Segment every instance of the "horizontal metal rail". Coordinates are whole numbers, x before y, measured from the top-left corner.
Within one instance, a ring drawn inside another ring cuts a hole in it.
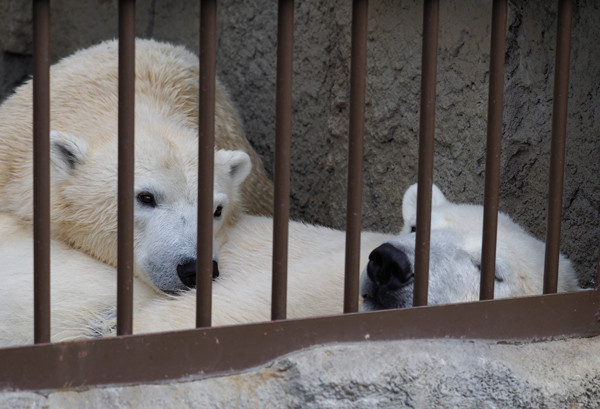
[[[460,338],[505,340],[536,339],[564,336],[592,336],[600,334],[600,325],[597,315],[600,304],[600,291],[589,291],[514,299],[489,300],[456,305],[421,307],[364,313],[355,313],[336,316],[192,330],[159,334],[137,335],[125,337],[0,349],[0,389],[37,390],[94,385],[121,384],[164,381],[181,378],[188,380],[235,372],[259,365],[296,350],[325,343],[432,338]],[[51,368],[52,376],[47,372],[38,368]]]

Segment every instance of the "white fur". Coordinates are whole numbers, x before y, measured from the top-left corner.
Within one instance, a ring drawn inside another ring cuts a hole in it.
[[[223,325],[270,320],[271,284],[272,218],[245,216],[228,232],[228,240],[219,247],[221,276],[213,282],[212,325]],[[434,186],[430,263],[429,304],[441,304],[477,300],[479,295],[482,206],[453,204]],[[341,313],[343,308],[343,285],[345,242],[345,232],[291,221],[289,228],[289,252],[287,313],[289,318],[293,318]],[[541,294],[543,272],[543,243],[531,236],[504,214],[500,214],[499,219],[496,273],[500,281],[496,283],[495,294],[497,298]],[[156,297],[139,310],[134,321],[134,331],[141,332],[175,330],[194,327],[196,292],[192,290],[177,297]],[[405,193],[404,208],[405,225],[398,236],[366,232],[362,234],[360,264],[366,266],[369,253],[383,242],[388,242],[406,251],[411,269],[414,264],[415,234],[410,232],[416,211],[416,185]],[[362,304],[363,310],[412,306],[412,285],[405,286],[399,292],[389,291],[386,306],[372,300],[367,275],[363,273],[361,294],[368,297]],[[559,291],[574,291],[578,289],[575,273],[569,261],[561,256],[559,278]]]
[[[56,240],[51,240],[51,339],[55,342],[101,335],[115,330],[116,272],[114,267],[101,262]],[[33,239],[30,225],[7,213],[0,213],[0,318],[0,346],[32,343],[33,337]],[[141,243],[141,248],[136,254],[136,266],[146,267],[150,260],[178,262],[176,257],[195,257],[196,207],[193,203],[194,196],[183,198],[172,198],[175,205],[165,204],[149,209],[135,210],[148,213],[137,217],[136,222],[139,229],[143,229],[146,242]],[[214,218],[214,229],[226,231],[232,220],[227,219],[228,208],[235,206],[241,184],[250,171],[250,159],[244,152],[218,150],[215,154],[215,196],[214,205],[223,207],[222,215]],[[148,280],[146,275],[138,274],[134,277],[134,293],[135,311],[152,299],[165,295],[157,291],[155,285],[173,274],[160,274],[168,271],[169,265],[164,265],[158,269],[147,268],[148,273],[158,273]],[[165,243],[157,243],[170,233],[174,237]],[[169,192],[170,184],[163,186],[163,192]],[[146,247],[152,250],[145,253]],[[177,281],[172,287],[181,284]],[[180,229],[173,230],[174,225]]]
[[[198,58],[183,48],[150,40],[136,40],[135,117],[135,194],[146,192],[155,195],[157,206],[153,208],[135,202],[135,229],[136,275],[162,290],[173,291],[185,288],[177,276],[177,266],[194,258],[197,186],[198,116]],[[108,264],[116,266],[117,211],[118,57],[116,41],[108,41],[70,55],[51,67],[51,210],[53,238]],[[17,215],[23,222],[31,223],[33,206],[32,177],[32,85],[30,81],[17,89],[0,107],[0,211]],[[217,82],[215,117],[215,143],[218,148],[245,150],[243,161],[255,160],[251,186],[242,186],[255,200],[242,203],[254,211],[263,212],[271,194],[271,184],[244,135],[236,112],[222,86]],[[232,156],[230,168],[244,180],[250,167],[240,166]],[[231,197],[232,191],[221,190],[217,179],[215,200],[220,193],[236,204],[243,202]],[[228,205],[221,220],[226,220],[234,210]]]
[[[226,325],[270,320],[271,292],[273,219],[265,217],[243,215],[228,232],[228,240],[219,247],[221,276],[212,283],[212,325]],[[343,313],[345,232],[298,222],[289,222],[289,234],[287,314],[288,318],[294,318]],[[134,332],[164,331],[191,328],[195,326],[196,290],[191,290],[175,297],[163,296],[152,300],[136,312],[134,319]],[[361,264],[365,264],[370,250],[383,241],[394,237],[387,234],[364,232],[361,236]]]
[[[430,253],[429,289],[428,304],[441,304],[457,302],[476,301],[479,297],[479,292],[483,213],[483,205],[459,204],[448,201],[438,187],[433,184]],[[496,277],[494,293],[495,298],[515,297],[542,293],[545,244],[535,238],[501,211],[498,216],[496,259]],[[363,304],[366,309],[405,307],[412,306],[412,280],[400,288],[396,282],[392,288],[369,277],[368,266],[362,274],[361,285],[361,293],[367,298]],[[403,198],[403,211],[404,225],[399,236],[386,242],[399,249],[407,256],[412,268],[414,261],[415,234],[411,233],[416,225],[416,208],[417,184],[408,189]],[[574,291],[579,289],[575,272],[569,260],[560,254],[558,291]]]
[[[51,245],[51,333],[53,341],[61,341],[81,338],[100,331],[93,328],[95,322],[102,323],[106,321],[106,315],[114,313],[116,301],[116,277],[115,268],[100,262],[53,239]],[[0,289],[0,346],[19,345],[33,342],[33,244],[31,227],[20,222],[12,215],[0,213],[0,278],[2,282]],[[135,279],[134,292],[136,301],[147,300],[153,296],[155,290]]]

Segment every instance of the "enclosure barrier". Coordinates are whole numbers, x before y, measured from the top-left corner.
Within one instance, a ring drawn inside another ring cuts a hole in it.
[[[135,75],[135,1],[131,0],[119,1],[119,7],[118,94],[118,219],[117,278],[117,335],[128,335],[132,333],[133,322],[132,318],[133,308],[133,265],[134,233],[133,229],[134,205],[133,197],[134,187],[134,111],[135,87],[134,83]]]
[[[191,379],[249,368],[300,348],[330,342],[442,337],[497,339],[538,339],[564,335],[589,336],[600,334],[597,315],[600,304],[599,289],[567,294],[552,294],[513,299],[492,300],[497,218],[507,1],[493,1],[487,142],[481,294],[479,302],[427,307],[431,194],[435,116],[435,94],[439,0],[425,0],[424,16],[419,153],[419,176],[414,308],[363,313],[355,313],[358,308],[358,249],[360,245],[362,169],[367,38],[367,0],[354,0],[352,10],[352,43],[348,197],[344,306],[345,314],[339,316],[286,320],[287,255],[290,157],[293,26],[293,0],[279,0],[277,64],[275,187],[272,322],[211,328],[211,281],[212,211],[216,29],[216,0],[201,1],[200,44],[199,172],[198,202],[197,329],[159,334],[132,335],[133,197],[133,149],[135,1],[119,1],[119,140],[118,337],[50,344],[49,235],[49,0],[34,0],[34,181],[35,345],[0,349],[0,389],[46,389],[120,383],[153,382],[184,377]],[[560,0],[555,76],[549,206],[544,285],[544,293],[556,293],[566,126],[572,0]]]

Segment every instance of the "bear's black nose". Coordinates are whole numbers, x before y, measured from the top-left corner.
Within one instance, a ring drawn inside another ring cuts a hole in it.
[[[196,260],[190,260],[177,266],[177,272],[180,279],[185,286],[193,289],[196,285]],[[218,265],[217,261],[213,260],[213,270],[212,277],[216,279],[219,275]]]
[[[215,278],[219,277],[219,273],[218,262],[214,260],[212,261],[213,265],[213,278]]]
[[[372,251],[369,257],[369,262],[367,266],[367,273],[372,282],[380,286],[387,286],[388,290],[392,291],[402,287],[408,284],[414,275],[411,266],[410,262],[406,254],[389,243],[384,243]]]

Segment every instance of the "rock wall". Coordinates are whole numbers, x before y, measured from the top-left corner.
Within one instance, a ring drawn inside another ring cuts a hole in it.
[[[344,229],[349,97],[351,11],[347,0],[296,1],[295,22],[291,211],[294,218]],[[395,232],[402,224],[400,205],[405,188],[416,181],[417,168],[422,1],[372,0],[369,5],[368,66],[365,143],[364,228]],[[549,161],[557,2],[513,0],[509,4],[500,207],[541,239],[545,238]],[[474,202],[483,201],[491,7],[489,0],[441,1],[439,46],[434,179],[451,200]],[[600,4],[593,0],[579,0],[574,10],[566,167],[561,249],[576,263],[583,286],[596,284],[600,219],[600,107],[600,47]],[[249,139],[263,158],[268,173],[272,171],[274,144],[276,40],[276,6],[267,0],[219,2],[218,73],[228,87],[241,112]],[[52,4],[52,60],[117,34],[117,4],[113,2],[54,0]],[[31,73],[31,12],[29,3],[18,0],[0,0],[0,14],[4,23],[0,28],[0,100]],[[199,5],[195,2],[156,0],[137,3],[137,35],[185,44],[194,51],[198,50]]]
[[[1,407],[197,407],[200,401],[212,407],[255,407],[266,401],[285,402],[288,407],[490,407],[599,407],[598,339],[521,345],[499,345],[492,342],[454,341],[449,340],[326,346],[283,357],[271,365],[231,377],[184,383],[31,393],[13,392],[0,395]],[[348,131],[351,11],[347,0],[296,1],[295,27],[291,208],[293,218],[343,228],[345,220],[346,156]],[[416,180],[417,168],[422,2],[403,0],[371,0],[369,8],[368,67],[365,149],[364,228],[395,232],[401,225],[400,205],[404,190]],[[544,236],[550,139],[557,2],[513,0],[509,4],[500,207],[543,240]],[[434,179],[452,201],[483,201],[491,4],[482,0],[441,1]],[[594,0],[578,0],[574,11],[566,170],[561,248],[576,264],[583,286],[596,283],[600,221],[600,60],[600,4]],[[268,172],[272,172],[275,111],[276,11],[273,2],[262,0],[219,2],[218,71],[241,111],[248,138],[263,158]],[[52,0],[52,61],[117,34],[117,2],[86,0]],[[0,101],[32,71],[31,11],[29,1],[0,0]],[[137,4],[137,35],[184,44],[198,52],[198,2],[154,0]]]

